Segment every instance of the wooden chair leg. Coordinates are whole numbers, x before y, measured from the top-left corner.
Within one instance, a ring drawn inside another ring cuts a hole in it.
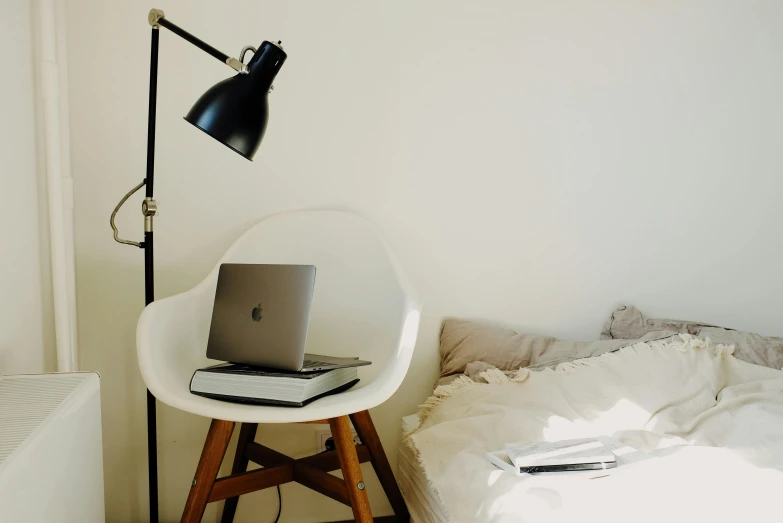
[[[199,523],[202,518],[234,428],[235,422],[213,419],[204,445],[200,459],[181,519],[181,523]]]
[[[246,446],[254,441],[257,432],[258,424],[246,423],[242,423],[237,443],[236,451],[231,473],[233,474],[247,471],[249,460],[245,453]],[[225,500],[224,506],[221,518],[221,523],[232,523],[236,513],[239,497],[237,496]]]
[[[348,416],[329,419],[331,430],[349,498],[353,512],[354,518],[357,523],[372,523],[373,520],[356,450],[351,431]]]
[[[363,444],[367,446],[371,459],[371,463],[389,501],[399,521],[409,521],[410,518],[407,507],[393,473],[387,457],[382,446],[373,422],[368,411],[364,410],[350,415],[351,420]]]

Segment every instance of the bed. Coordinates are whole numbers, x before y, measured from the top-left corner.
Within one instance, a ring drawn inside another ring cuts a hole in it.
[[[411,523],[448,523],[449,519],[433,487],[428,481],[422,466],[413,447],[404,443],[400,447],[398,455],[398,482],[411,514]],[[419,419],[417,413],[402,418],[402,430],[403,438],[419,426]]]
[[[692,322],[647,319],[632,307],[616,310],[604,328],[600,342],[580,343],[516,333],[496,327],[458,321],[445,322],[441,338],[442,372],[438,387],[416,415],[404,418],[398,473],[401,488],[415,523],[490,522],[494,523],[555,522],[598,519],[602,521],[781,521],[779,497],[783,489],[783,373],[779,366],[783,353],[783,340]],[[484,454],[512,442],[609,435],[651,458],[598,479],[585,479],[577,475],[516,476],[496,468],[484,459]]]

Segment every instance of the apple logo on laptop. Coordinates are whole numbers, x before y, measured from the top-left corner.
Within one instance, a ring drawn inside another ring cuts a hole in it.
[[[254,322],[261,322],[263,310],[260,302],[256,307],[253,308],[252,313],[252,318]]]

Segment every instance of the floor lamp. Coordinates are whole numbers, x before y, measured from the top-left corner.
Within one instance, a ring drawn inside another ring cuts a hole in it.
[[[170,22],[161,10],[153,9],[149,12],[148,20],[151,27],[151,50],[147,150],[146,178],[122,198],[109,218],[115,241],[143,249],[145,264],[145,305],[154,301],[153,231],[157,205],[153,195],[159,28],[164,27],[234,69],[238,74],[215,85],[199,98],[184,119],[250,161],[261,143],[268,120],[268,94],[273,88],[272,83],[287,56],[278,42],[264,41],[258,49],[248,45],[242,50],[239,59],[230,57]],[[142,212],[144,219],[144,240],[140,242],[121,239],[115,224],[115,216],[124,203],[142,187],[146,187],[146,195],[142,203]],[[158,523],[157,445],[156,436],[156,399],[147,390],[147,415],[150,522]],[[253,52],[252,58],[245,65],[244,58],[248,50]]]

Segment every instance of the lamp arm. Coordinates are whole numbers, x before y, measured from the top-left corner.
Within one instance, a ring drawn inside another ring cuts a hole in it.
[[[238,72],[244,74],[248,72],[246,65],[238,59],[229,56],[189,33],[173,23],[166,19],[163,11],[158,9],[151,9],[148,16],[148,21],[153,28],[165,27],[175,34],[229,66]]]
[[[121,239],[119,236],[119,232],[115,222],[115,217],[120,209],[129,198],[146,184],[146,178],[123,196],[113,211],[110,217],[110,224],[113,231],[114,239],[118,243],[130,245],[142,248],[144,247],[143,243],[130,240]]]

